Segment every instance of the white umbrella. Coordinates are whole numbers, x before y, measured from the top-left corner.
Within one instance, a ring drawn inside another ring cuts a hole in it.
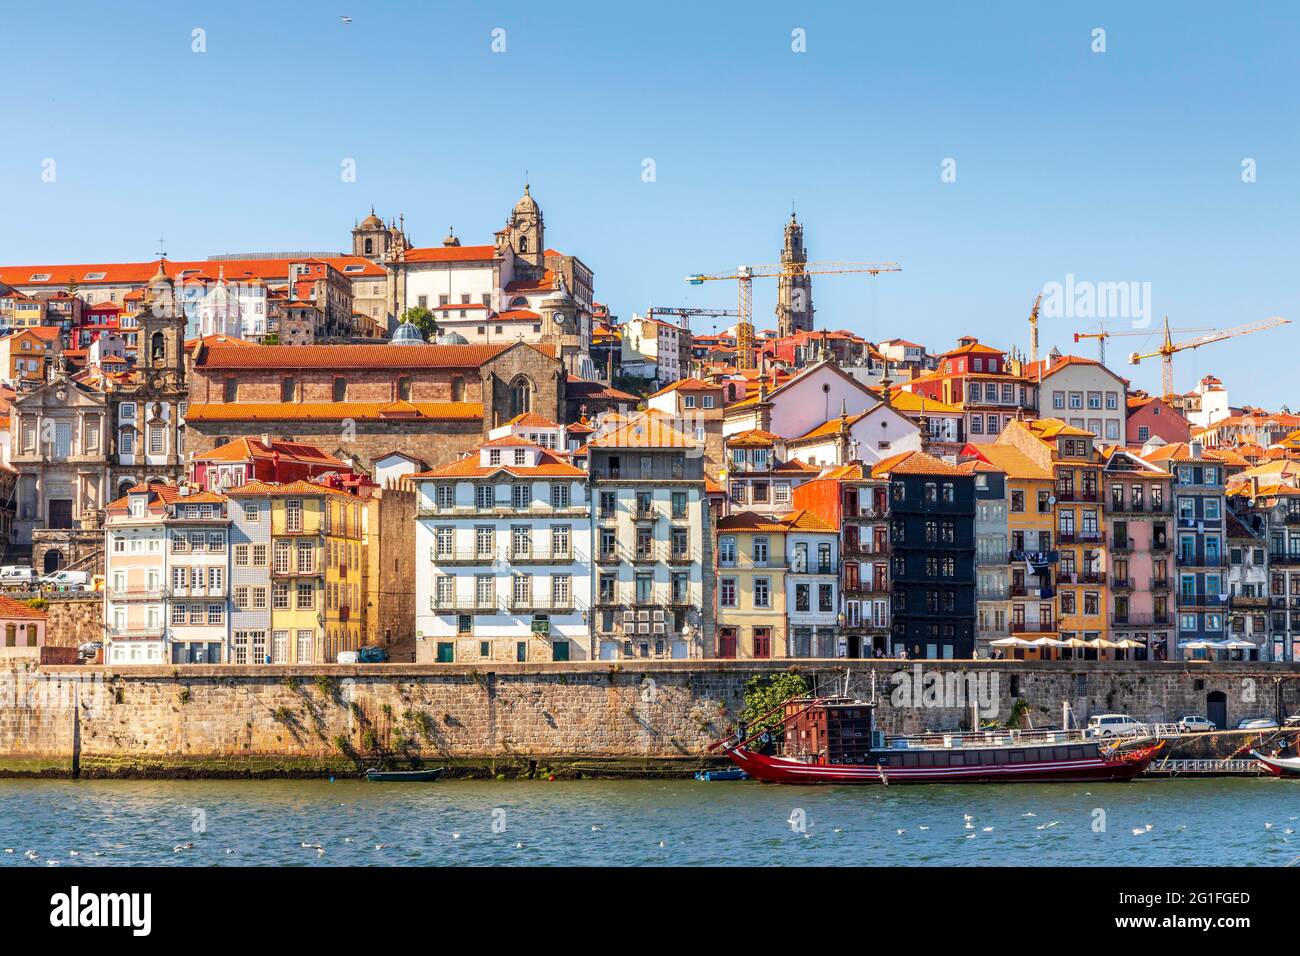
[[[1084,646],[1094,649],[1111,648],[1115,647],[1115,644],[1107,640],[1099,638],[1084,642]]]
[[[1126,638],[1113,643],[1113,647],[1117,648],[1129,649],[1147,646],[1145,644],[1129,638]]]
[[[1067,642],[1049,637],[1041,637],[1029,643],[1035,646],[1040,647],[1062,647],[1069,646]]]
[[[1065,646],[1073,648],[1080,648],[1090,646],[1084,641],[1076,637],[1073,637],[1062,642],[1062,646]]]
[[[1216,645],[1225,649],[1255,649],[1256,645],[1250,642],[1239,639],[1231,639]]]
[[[1021,638],[1013,636],[996,640],[990,642],[990,646],[1005,647],[1030,647],[1035,645],[1030,642]]]
[[[1187,649],[1213,649],[1221,646],[1214,642],[1203,639],[1199,639],[1180,643],[1179,647]]]

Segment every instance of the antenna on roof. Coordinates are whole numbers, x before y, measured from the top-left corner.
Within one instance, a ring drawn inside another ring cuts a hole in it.
[[[161,234],[158,240],[159,246],[157,254],[159,258],[166,259],[165,244],[165,240]]]

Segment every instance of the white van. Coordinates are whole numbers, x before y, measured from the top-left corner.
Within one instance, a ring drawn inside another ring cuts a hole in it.
[[[30,566],[12,565],[0,567],[0,587],[12,587],[31,586],[37,578],[34,571]]]
[[[349,664],[354,665],[359,663],[359,652],[354,650],[347,651],[339,651],[335,660],[339,664]]]
[[[42,586],[57,590],[63,590],[74,591],[88,588],[90,581],[90,573],[86,571],[76,571],[60,570],[43,576],[38,580]]]
[[[1122,736],[1138,736],[1150,733],[1150,728],[1145,724],[1128,715],[1116,714],[1104,714],[1090,717],[1087,725],[1089,733],[1093,736],[1101,737]]]

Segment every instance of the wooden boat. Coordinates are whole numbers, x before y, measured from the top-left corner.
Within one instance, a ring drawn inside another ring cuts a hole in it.
[[[437,767],[425,769],[402,771],[385,771],[374,767],[365,771],[365,779],[370,782],[430,782],[439,779],[445,768]]]
[[[1252,751],[1252,755],[1267,772],[1277,777],[1300,778],[1300,756],[1292,758],[1271,757]]]
[[[997,731],[888,738],[873,726],[874,703],[846,698],[802,698],[785,702],[780,725],[784,739],[778,746],[750,747],[756,738],[766,738],[767,730],[740,740],[740,735],[718,742],[735,764],[756,780],[775,783],[880,784],[937,783],[1128,781],[1143,772],[1164,745],[1149,738],[1128,743],[1091,738],[1081,731]]]

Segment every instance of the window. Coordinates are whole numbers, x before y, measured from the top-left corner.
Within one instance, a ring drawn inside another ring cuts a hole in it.
[[[755,577],[753,583],[753,588],[754,606],[757,608],[771,608],[770,578],[764,577]]]
[[[516,483],[511,487],[512,497],[512,507],[517,510],[527,509],[531,504],[531,489],[529,485],[525,483]]]
[[[722,577],[719,581],[719,606],[729,608],[737,608],[737,602],[736,579],[733,577]]]
[[[293,532],[298,532],[303,530],[303,502],[299,499],[290,499],[286,501],[285,514],[285,523],[286,531]]]
[[[570,507],[570,503],[571,487],[566,483],[556,483],[551,485],[551,504],[553,508],[560,509]]]

